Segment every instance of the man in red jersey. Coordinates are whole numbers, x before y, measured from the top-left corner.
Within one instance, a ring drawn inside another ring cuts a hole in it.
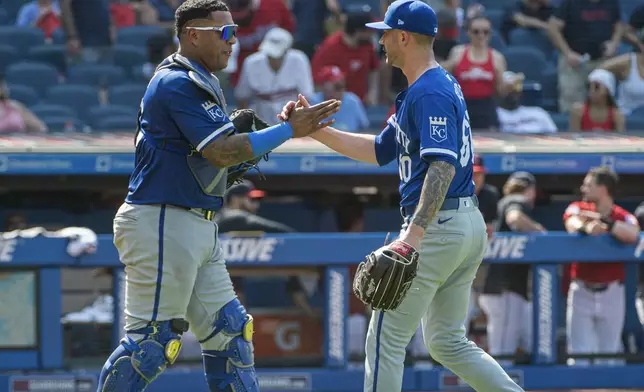
[[[616,353],[621,352],[621,336],[624,323],[625,312],[624,267],[623,263],[575,263],[570,266],[571,285],[568,292],[566,321],[569,354]],[[637,243],[640,231],[638,222],[634,215],[614,204],[613,198],[618,182],[617,174],[607,167],[592,168],[587,174],[581,187],[583,201],[570,203],[563,216],[566,229],[569,233],[580,233],[584,235],[596,235],[609,234],[622,243]],[[569,364],[589,364],[587,360],[569,360]]]
[[[249,55],[258,51],[259,46],[263,40],[266,33],[274,27],[280,27],[292,33],[295,31],[295,21],[293,16],[283,0],[225,0],[230,8],[233,19],[238,26],[237,34],[237,38],[240,48],[237,63],[240,65],[237,70],[233,75],[233,83],[236,85],[239,78],[244,61]]]
[[[347,15],[347,19],[343,31],[339,31],[326,38],[317,49],[312,59],[312,71],[315,76],[326,66],[338,66],[346,77],[346,90],[355,94],[366,104],[373,104],[377,102],[380,62],[373,39],[373,31],[365,27],[365,24],[371,22],[373,18],[369,13],[361,12],[354,12]]]

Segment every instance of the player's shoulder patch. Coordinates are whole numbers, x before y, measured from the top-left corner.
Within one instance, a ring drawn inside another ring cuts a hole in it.
[[[444,142],[447,138],[447,121],[448,121],[447,117],[430,117],[429,120],[430,126],[431,132],[430,130],[430,135],[431,139],[438,143]]]
[[[202,102],[201,107],[203,108],[213,121],[218,122],[226,122],[226,115],[220,107],[214,102],[210,100]]]

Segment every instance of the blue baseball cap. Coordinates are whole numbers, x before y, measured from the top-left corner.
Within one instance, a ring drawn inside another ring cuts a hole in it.
[[[438,31],[438,22],[436,13],[431,7],[422,1],[418,0],[396,0],[388,7],[383,21],[379,22],[367,23],[366,26],[373,29],[382,30],[388,30],[395,29],[434,37]]]

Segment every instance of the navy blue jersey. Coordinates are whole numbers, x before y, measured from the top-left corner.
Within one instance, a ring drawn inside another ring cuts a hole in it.
[[[126,202],[134,204],[169,204],[192,208],[219,209],[223,203],[223,198],[205,194],[187,163],[188,155],[201,153],[207,145],[234,131],[234,126],[222,109],[212,101],[211,97],[190,79],[186,70],[180,69],[162,69],[153,76],[142,99],[139,118],[139,126],[141,130],[137,138],[135,168],[130,178],[129,189]]]
[[[427,71],[415,82],[396,97],[396,112],[387,121],[387,126],[376,139],[376,155],[379,165],[385,165],[397,158],[399,168],[401,207],[414,207],[418,204],[427,169],[430,163],[435,160],[447,161],[455,166],[455,175],[445,198],[467,197],[474,195],[473,170],[473,150],[470,123],[463,94],[457,81],[440,66]]]

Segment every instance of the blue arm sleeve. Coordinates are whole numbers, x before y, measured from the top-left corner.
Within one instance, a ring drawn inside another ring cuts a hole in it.
[[[428,161],[439,160],[443,160],[451,163],[455,165],[458,158],[459,125],[456,108],[451,100],[447,97],[443,97],[431,94],[427,94],[417,99],[413,105],[413,116],[415,124],[420,132],[420,154],[422,158]]]
[[[375,153],[377,162],[381,166],[388,164],[396,158],[396,140],[395,115],[392,115],[387,121],[387,125],[375,139]]]
[[[279,146],[289,139],[293,136],[293,129],[287,121],[268,128],[248,134],[248,137],[255,157],[261,156]]]
[[[170,117],[174,120],[181,132],[195,148],[198,152],[202,152],[205,147],[222,136],[234,132],[234,126],[222,109],[208,98],[206,93],[195,85],[186,75],[177,73],[168,78],[163,87],[168,97],[168,109]]]

